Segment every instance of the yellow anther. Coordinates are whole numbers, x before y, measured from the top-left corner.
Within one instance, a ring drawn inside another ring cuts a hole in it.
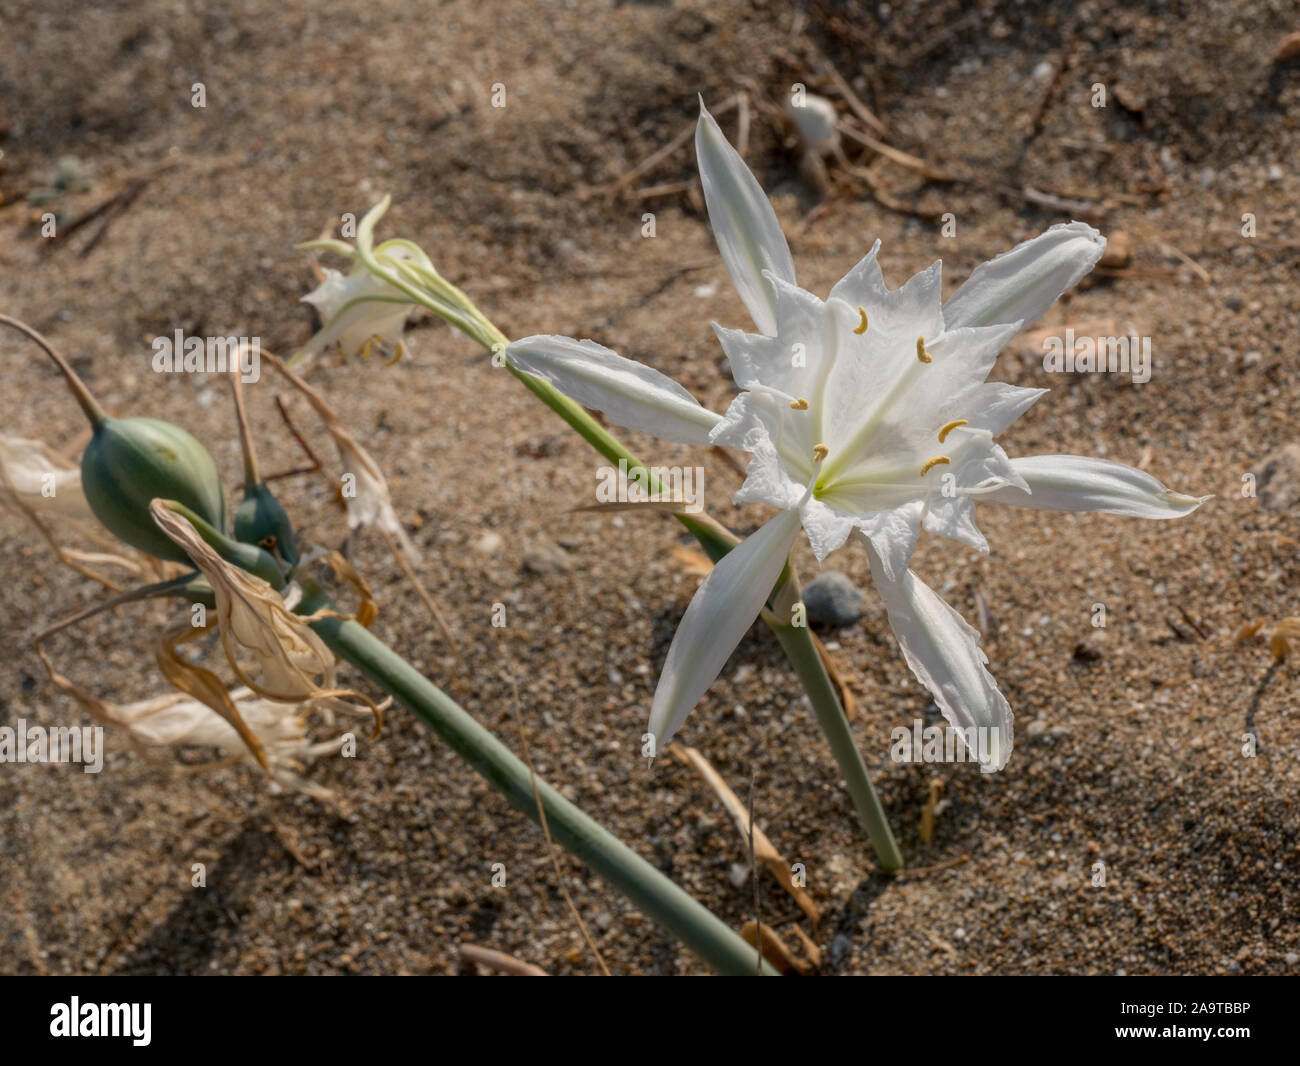
[[[828,446],[819,443],[814,447],[813,452],[815,461],[820,462],[825,460],[829,452]]]
[[[920,362],[928,364],[932,362],[931,354],[926,350],[924,337],[918,337],[916,344],[917,357]]]
[[[800,411],[809,410],[809,404],[807,400],[803,398],[798,398],[793,401],[789,405],[792,410]]]
[[[359,350],[359,356],[362,361],[366,361],[372,356],[372,348],[376,342],[380,340],[377,334],[366,340]]]
[[[852,331],[856,334],[859,335],[865,334],[868,328],[868,317],[865,308],[859,306],[859,310],[861,318],[860,324]]]
[[[938,434],[938,442],[943,443],[950,432],[956,428],[968,424],[968,420],[963,419],[959,419],[950,422],[941,428]]]
[[[950,464],[951,461],[949,457],[940,455],[931,458],[925,462],[920,471],[920,476],[927,474],[935,465]]]
[[[392,366],[401,360],[404,354],[404,344],[400,341],[396,344],[393,357],[384,365],[388,366]]]

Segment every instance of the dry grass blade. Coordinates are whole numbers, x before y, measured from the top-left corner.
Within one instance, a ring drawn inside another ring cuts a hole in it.
[[[1300,617],[1290,617],[1282,620],[1275,628],[1269,644],[1275,663],[1282,663],[1288,657],[1291,639],[1300,639]]]
[[[815,926],[820,921],[820,911],[805,889],[793,883],[791,866],[780,854],[763,831],[752,823],[745,806],[703,755],[697,749],[687,746],[675,745],[671,749],[680,760],[695,769],[716,794],[735,824],[744,842],[748,845],[752,826],[754,858],[766,867]]]
[[[962,180],[958,176],[933,165],[918,157],[898,149],[859,129],[849,122],[839,122],[836,127],[841,134],[906,168],[918,172],[930,181],[951,182]]]
[[[504,952],[472,944],[464,943],[459,946],[462,960],[512,976],[549,976],[546,971],[532,964],[524,962]]]
[[[706,555],[695,549],[679,546],[675,546],[671,551],[672,556],[683,568],[687,573],[697,576],[704,577],[711,571],[713,564]]]
[[[934,832],[936,816],[938,812],[945,781],[941,778],[933,778],[929,786],[929,797],[922,810],[919,832],[919,837],[922,843],[928,845],[932,841]]]
[[[693,119],[660,148],[620,176],[607,191],[616,194],[659,165],[687,143],[694,135],[697,123]],[[739,96],[732,96],[710,111],[715,117],[726,113],[739,105]]]
[[[740,936],[751,945],[760,949],[762,956],[783,975],[788,975],[793,973],[802,975],[811,972],[815,965],[810,959],[797,956],[784,942],[773,928],[767,925],[760,926],[753,919],[745,923],[740,930]]]
[[[1253,638],[1258,634],[1265,624],[1264,620],[1261,619],[1254,622],[1246,623],[1242,625],[1234,636],[1233,641],[1233,645],[1240,645]]]

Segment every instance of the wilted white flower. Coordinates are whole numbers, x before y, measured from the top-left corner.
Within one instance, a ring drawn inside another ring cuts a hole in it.
[[[279,785],[323,799],[331,797],[330,791],[299,776],[307,764],[320,757],[340,752],[348,734],[340,734],[317,742],[310,738],[306,723],[313,704],[276,701],[259,697],[246,687],[231,688],[225,696],[258,744],[251,747],[240,730],[204,702],[180,692],[165,693],[143,700],[118,705],[98,698],[54,669],[43,649],[37,649],[54,685],[77,701],[99,724],[123,730],[133,743],[143,748],[192,746],[216,748],[223,755],[263,765]]]
[[[805,150],[819,157],[834,154],[840,143],[840,135],[837,128],[838,116],[834,103],[827,98],[805,92],[800,103],[795,103],[793,99],[786,101],[785,110],[795,127]]]

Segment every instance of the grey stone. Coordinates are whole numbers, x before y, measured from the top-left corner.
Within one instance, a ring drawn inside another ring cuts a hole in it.
[[[815,578],[804,587],[802,597],[810,623],[838,626],[851,625],[862,617],[864,597],[862,593],[845,574],[835,571],[826,571]]]
[[[524,572],[535,575],[543,575],[566,572],[573,566],[572,558],[558,545],[553,542],[542,539],[535,539],[527,542],[523,551],[522,566]]]
[[[1266,509],[1280,511],[1292,508],[1300,499],[1300,443],[1291,442],[1287,444],[1264,459],[1258,474],[1256,490],[1260,502]]]

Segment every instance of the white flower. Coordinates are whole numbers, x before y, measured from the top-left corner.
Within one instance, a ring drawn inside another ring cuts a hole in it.
[[[986,670],[976,631],[907,568],[921,528],[988,550],[974,519],[976,501],[1169,518],[1189,513],[1203,500],[1170,491],[1153,477],[1121,464],[1071,455],[1010,459],[994,440],[1046,391],[985,381],[1001,348],[1095,265],[1106,244],[1097,231],[1082,223],[1061,224],[984,265],[943,306],[939,262],[892,291],[886,287],[877,260],[879,242],[822,300],[797,286],[790,252],[770,202],[706,110],[702,111],[695,138],[702,182],[717,243],[734,284],[760,333],[714,327],[741,392],[723,417],[711,413],[671,379],[591,342],[541,336],[517,341],[508,348],[513,364],[621,423],[675,441],[721,443],[753,454],[736,502],[764,502],[782,512],[721,562],[699,589],[676,634],[654,698],[649,729],[665,744],[712,681],[761,609],[802,524],[819,562],[858,529],[867,539],[873,574],[906,659],[954,726],[992,728],[1001,739],[994,768],[1003,766],[1011,750],[1011,711]]]
[[[369,355],[371,345],[377,341],[393,347],[397,358],[401,356],[406,319],[416,305],[397,289],[372,274],[365,266],[358,263],[348,275],[325,268],[325,280],[302,300],[315,306],[325,326],[309,341],[305,354],[315,354],[336,340],[345,355]],[[401,249],[390,254],[397,258],[406,258]]]

